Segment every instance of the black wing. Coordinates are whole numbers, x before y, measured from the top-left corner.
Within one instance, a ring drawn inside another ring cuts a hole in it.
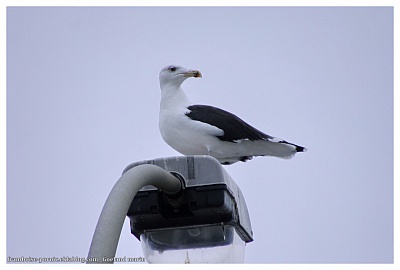
[[[235,115],[224,110],[215,107],[204,105],[193,105],[188,107],[189,112],[185,114],[193,120],[200,121],[215,126],[224,131],[224,135],[220,136],[217,136],[220,140],[225,141],[234,142],[238,140],[242,140],[247,139],[252,141],[257,140],[266,140],[274,138],[262,132],[251,126]]]

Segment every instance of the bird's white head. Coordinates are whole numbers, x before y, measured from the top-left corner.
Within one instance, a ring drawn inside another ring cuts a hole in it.
[[[166,86],[173,87],[180,87],[180,86],[186,79],[190,77],[201,78],[202,74],[197,70],[192,70],[176,65],[171,65],[164,67],[160,72],[159,77],[161,90],[162,88],[163,90]]]

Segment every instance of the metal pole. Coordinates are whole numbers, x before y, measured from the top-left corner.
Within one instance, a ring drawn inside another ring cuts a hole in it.
[[[143,186],[152,185],[167,193],[174,194],[181,190],[181,184],[180,180],[167,171],[157,166],[148,164],[144,164],[133,168],[124,173],[116,183],[110,193],[105,203],[98,221],[92,240],[88,256],[88,263],[113,263],[123,224],[129,208],[135,195]]]

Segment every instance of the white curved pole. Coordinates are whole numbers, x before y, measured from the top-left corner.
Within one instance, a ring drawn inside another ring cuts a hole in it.
[[[123,224],[128,211],[133,199],[138,191],[143,187],[147,185],[152,185],[167,193],[174,194],[181,190],[181,184],[180,180],[167,171],[157,166],[148,164],[144,164],[133,168],[124,173],[116,183],[112,189],[104,205],[95,230],[90,247],[87,263],[113,263]]]

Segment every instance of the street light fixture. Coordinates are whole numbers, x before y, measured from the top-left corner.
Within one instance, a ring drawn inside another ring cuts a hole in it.
[[[170,172],[182,180],[183,186],[181,193],[170,195],[150,186],[142,188],[134,198],[127,214],[131,222],[131,232],[141,241],[144,254],[147,262],[156,263],[242,263],[244,259],[244,253],[245,243],[253,241],[250,220],[245,201],[240,189],[216,159],[209,156],[191,156],[187,157],[176,157],[137,162],[128,166],[125,171],[144,164],[152,164],[160,167]]]
[[[124,171],[121,177],[114,186],[107,199],[97,224],[88,255],[88,263],[113,263],[118,242],[124,219],[126,215],[130,218],[132,234],[141,241],[144,255],[148,263],[243,263],[245,243],[253,241],[253,235],[249,216],[244,198],[239,188],[217,160],[209,156],[181,156],[136,162],[128,166]]]

